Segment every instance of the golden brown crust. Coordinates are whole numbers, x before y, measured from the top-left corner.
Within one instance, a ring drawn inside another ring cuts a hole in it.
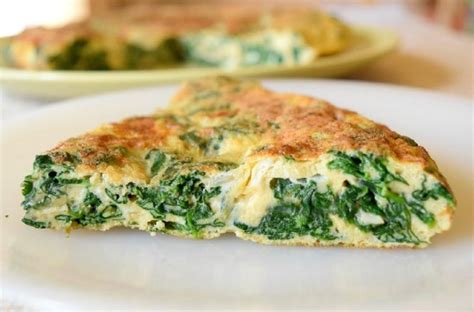
[[[156,119],[152,117],[137,117],[127,119],[119,123],[114,123],[100,127],[94,131],[76,138],[72,138],[60,144],[49,152],[55,156],[55,160],[61,162],[65,160],[60,157],[66,152],[76,154],[81,160],[83,164],[92,167],[97,165],[107,158],[113,160],[115,164],[119,166],[124,164],[127,160],[128,151],[133,150],[147,150],[162,146],[165,138],[173,134],[175,125],[170,119]]]
[[[64,151],[75,153],[88,165],[92,168],[105,157],[111,156],[120,164],[127,160],[129,151],[144,151],[156,148],[175,151],[196,159],[202,160],[209,156],[184,140],[183,135],[191,132],[204,139],[215,138],[224,131],[221,139],[223,143],[236,138],[241,139],[241,145],[234,155],[237,164],[245,154],[257,157],[276,156],[290,156],[298,160],[314,159],[332,150],[349,151],[363,151],[390,158],[400,162],[420,164],[424,170],[434,175],[446,185],[446,181],[439,172],[434,162],[429,156],[426,150],[409,139],[394,132],[385,126],[378,124],[350,111],[337,108],[325,101],[298,95],[272,92],[263,88],[258,84],[247,81],[243,82],[224,77],[202,79],[185,84],[173,99],[168,109],[158,111],[154,116],[130,118],[123,121],[101,127],[94,131],[79,137],[70,139],[53,149],[51,153]],[[217,151],[211,156],[218,161],[221,154]],[[254,139],[245,141],[249,136]]]
[[[411,140],[392,131],[385,126],[378,124],[350,111],[337,108],[325,101],[305,96],[272,92],[257,85],[246,82],[241,84],[227,78],[222,77],[216,80],[206,79],[186,84],[175,97],[171,105],[178,112],[182,111],[186,113],[198,107],[204,107],[208,110],[201,114],[200,118],[218,119],[227,112],[233,112],[233,118],[245,118],[255,120],[265,131],[263,135],[269,137],[268,146],[262,149],[258,149],[261,155],[289,155],[299,159],[314,158],[332,149],[343,150],[364,150],[382,156],[390,156],[400,161],[420,163],[426,168],[432,167],[434,163],[425,150]],[[209,94],[214,91],[219,96],[202,100],[196,99],[196,95],[204,90]],[[214,110],[209,109],[222,102],[232,103],[230,107]],[[274,123],[277,127],[270,127]]]

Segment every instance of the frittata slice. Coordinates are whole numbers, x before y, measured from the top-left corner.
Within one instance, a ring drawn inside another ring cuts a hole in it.
[[[36,227],[64,230],[80,227],[99,230],[120,226],[193,238],[213,238],[227,232],[233,232],[239,237],[261,243],[279,245],[338,245],[366,247],[426,246],[433,235],[449,229],[455,205],[455,200],[446,181],[426,151],[412,140],[353,112],[337,108],[322,100],[294,94],[271,92],[254,81],[242,81],[217,76],[186,83],[167,107],[150,116],[133,118],[102,126],[93,131],[66,141],[49,151],[36,157],[32,173],[25,178],[23,185],[25,223]]]
[[[210,10],[208,5],[199,4],[179,5],[152,5],[148,4],[131,6],[121,10],[115,10],[99,16],[92,16],[80,22],[56,28],[30,28],[11,38],[7,47],[3,52],[8,63],[16,67],[26,69],[83,70],[111,70],[148,69],[184,65],[220,67],[230,69],[263,65],[282,65],[291,66],[311,63],[316,57],[337,53],[346,48],[350,42],[350,32],[348,27],[336,19],[313,9],[303,9],[295,7],[280,9],[230,4],[217,5]]]

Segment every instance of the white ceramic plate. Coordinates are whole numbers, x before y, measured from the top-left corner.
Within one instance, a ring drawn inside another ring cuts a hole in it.
[[[143,232],[128,230],[114,230],[107,232],[74,231],[69,237],[62,233],[35,229],[21,224],[20,185],[23,176],[29,172],[34,155],[45,150],[61,140],[101,124],[127,116],[150,113],[156,106],[165,104],[176,87],[134,90],[68,101],[23,117],[4,126],[2,145],[1,257],[1,276],[5,302],[19,305],[61,310],[66,309],[110,308],[123,309],[254,309],[338,308],[369,309],[405,308],[435,310],[445,309],[458,310],[472,307],[472,148],[472,105],[466,100],[410,89],[371,84],[335,81],[267,81],[268,86],[275,90],[297,92],[325,98],[340,106],[355,110],[413,138],[428,149],[447,177],[459,202],[453,227],[450,231],[435,238],[431,247],[421,250],[398,249],[391,250],[328,248],[278,247],[263,246],[237,239],[231,235],[208,241],[186,240],[163,235],[152,237]]]

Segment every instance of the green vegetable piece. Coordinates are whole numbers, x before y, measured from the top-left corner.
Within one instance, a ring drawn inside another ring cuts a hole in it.
[[[65,222],[66,223],[67,223],[71,222],[72,218],[71,216],[67,215],[56,215],[55,218],[56,220]]]
[[[175,225],[168,225],[167,229],[179,230],[190,233],[196,237],[200,237],[201,230],[208,226],[221,226],[222,221],[216,219],[212,220],[214,213],[211,208],[209,202],[212,198],[219,195],[221,191],[220,187],[215,187],[207,189],[200,179],[205,173],[198,171],[193,171],[187,174],[174,176],[160,181],[159,185],[150,187],[136,185],[130,182],[128,185],[129,194],[136,197],[136,204],[149,212],[156,220],[163,220],[167,214],[183,217],[184,224]]]
[[[331,231],[332,222],[329,216],[330,210],[332,203],[332,195],[330,192],[324,193],[317,192],[316,182],[303,179],[297,182],[293,182],[289,179],[275,178],[270,181],[270,187],[273,191],[274,196],[277,200],[277,204],[269,209],[269,211],[262,219],[258,226],[254,227],[237,222],[233,224],[248,233],[261,234],[272,240],[280,240],[291,239],[298,236],[310,235],[319,239],[328,240],[333,240],[337,238]]]
[[[23,196],[27,196],[33,192],[33,177],[30,175],[27,175],[22,183],[22,194]]]
[[[50,226],[49,222],[47,222],[35,221],[27,218],[23,218],[22,221],[24,223],[27,225],[40,229],[42,229],[49,228]]]
[[[151,176],[155,176],[162,168],[167,159],[166,154],[162,152],[159,150],[152,150],[146,155],[145,159],[150,161],[151,165],[150,170]]]
[[[50,156],[48,155],[37,155],[34,162],[33,167],[39,169],[44,169],[49,167],[54,164],[54,163]]]

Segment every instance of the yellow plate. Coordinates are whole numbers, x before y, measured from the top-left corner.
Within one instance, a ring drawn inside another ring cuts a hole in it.
[[[221,74],[243,77],[338,77],[346,75],[386,54],[396,47],[398,40],[397,35],[389,31],[366,27],[353,27],[355,40],[350,48],[336,55],[322,57],[307,65],[287,67],[283,66],[267,67],[262,66],[232,70],[232,71],[213,68],[183,67],[168,69],[124,71],[61,71],[57,70],[35,71],[16,69],[5,66],[4,59],[0,60],[0,82],[2,87],[10,91],[30,96],[53,99],[58,99],[133,87],[165,84],[203,76]],[[4,45],[9,38],[2,38],[0,45]]]

